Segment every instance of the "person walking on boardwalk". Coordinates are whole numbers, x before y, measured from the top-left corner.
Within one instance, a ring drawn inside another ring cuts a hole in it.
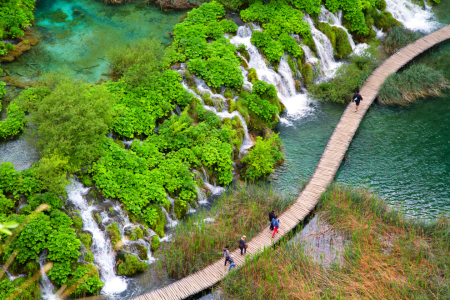
[[[269,213],[270,229],[271,230],[275,229],[274,228],[272,223],[272,219],[276,217],[275,211],[273,210]]]
[[[245,241],[246,237],[245,234],[239,241],[239,247],[241,251],[241,255],[244,255],[242,254],[246,253],[247,246]]]
[[[229,246],[227,245],[226,245],[223,250],[222,257],[226,258],[225,259],[225,267],[227,263],[229,260],[230,256],[229,249],[228,251]]]
[[[230,263],[229,271],[233,268],[231,267],[235,267],[236,266],[234,260],[233,261],[233,256],[230,256],[228,260]]]
[[[273,234],[272,235],[272,239],[278,231],[279,226],[279,222],[278,217],[275,216],[272,220],[272,224],[274,228]]]
[[[354,103],[355,101],[356,107],[355,112],[359,111],[358,110],[358,107],[360,103],[360,101],[364,100],[363,99],[361,95],[359,94],[359,90],[354,94],[353,99]]]

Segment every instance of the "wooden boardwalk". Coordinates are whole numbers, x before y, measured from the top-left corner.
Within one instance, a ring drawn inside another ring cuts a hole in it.
[[[381,85],[390,74],[394,73],[412,59],[431,47],[445,40],[450,38],[450,25],[429,34],[401,49],[390,57],[374,71],[366,81],[360,92],[364,100],[360,103],[359,112],[355,112],[355,103],[348,105],[334,131],[312,176],[294,204],[279,217],[280,223],[279,233],[272,241],[271,237],[272,233],[268,226],[256,236],[248,242],[247,254],[254,254],[262,250],[266,247],[271,247],[273,243],[277,241],[299,224],[316,206],[322,193],[326,190],[328,185],[332,182],[351,141],[365,113],[375,99]],[[161,300],[184,299],[212,286],[221,280],[228,272],[228,268],[224,269],[224,260],[222,259],[199,271],[167,286],[135,298],[137,300]],[[244,256],[240,255],[239,250],[234,250],[232,254],[238,268],[244,264]]]

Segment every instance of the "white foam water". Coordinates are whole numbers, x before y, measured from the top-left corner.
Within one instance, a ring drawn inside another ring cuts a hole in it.
[[[429,33],[443,26],[436,19],[433,13],[429,7],[425,6],[425,9],[407,0],[386,0],[386,10],[392,14],[395,19],[402,23],[404,27],[410,30],[415,31],[419,31],[425,33]]]
[[[100,272],[100,277],[104,284],[104,286],[101,291],[102,294],[110,295],[117,294],[126,290],[127,284],[125,278],[116,275],[114,271],[115,265],[115,254],[112,248],[111,243],[104,233],[100,229],[92,216],[92,211],[97,207],[89,205],[84,196],[89,190],[89,188],[85,188],[81,183],[75,180],[71,180],[71,183],[66,188],[69,200],[81,213],[81,217],[83,221],[83,230],[90,232],[92,235],[92,244],[91,249],[94,256],[94,261]]]
[[[46,259],[48,251],[46,250],[44,251],[43,251],[39,257],[39,262],[41,273],[41,297],[46,300],[58,300],[59,298],[53,292],[55,288],[46,274],[43,269],[45,264],[46,264]]]
[[[162,206],[160,206],[161,209],[166,217],[167,223],[166,222],[166,227],[171,228],[173,228],[177,226],[178,225],[178,221],[173,219],[172,218],[165,208]]]

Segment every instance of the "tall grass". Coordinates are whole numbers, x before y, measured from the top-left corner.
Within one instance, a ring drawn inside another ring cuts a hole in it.
[[[384,45],[385,49],[388,54],[392,54],[407,45],[422,37],[423,35],[422,33],[416,32],[411,31],[400,26],[395,26],[390,29],[387,36],[384,41]]]
[[[443,90],[450,88],[449,82],[443,75],[443,73],[425,65],[421,64],[416,64],[399,73],[391,74],[382,85],[378,94],[378,100],[381,104],[388,105],[396,104],[401,105],[406,105],[416,101],[416,99],[428,96],[440,96]]]
[[[313,262],[312,258],[308,257],[300,244],[285,243],[274,250],[268,249],[240,269],[232,272],[219,284],[227,296],[232,299],[450,299],[450,224],[448,219],[440,218],[433,222],[412,221],[404,218],[399,212],[389,209],[384,201],[372,195],[365,190],[333,185],[323,196],[318,207],[319,216],[333,227],[348,237],[349,243],[343,255],[344,262],[341,266],[335,264],[327,268]]]
[[[238,247],[238,242],[242,235],[246,235],[248,241],[262,230],[265,226],[269,226],[268,213],[273,209],[278,213],[284,212],[295,199],[296,195],[281,196],[271,189],[261,184],[257,185],[246,185],[240,188],[231,189],[219,198],[210,212],[203,212],[196,215],[177,227],[174,236],[174,242],[164,251],[163,256],[166,268],[169,275],[174,278],[182,278],[199,270],[221,258],[222,249],[226,245],[230,245],[230,252]],[[212,218],[215,222],[208,222],[208,218]]]

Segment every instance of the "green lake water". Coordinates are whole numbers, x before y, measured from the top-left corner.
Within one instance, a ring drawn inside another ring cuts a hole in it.
[[[404,107],[384,107],[375,103],[366,114],[347,152],[348,156],[341,165],[336,176],[337,182],[368,186],[375,192],[389,201],[393,205],[398,205],[410,216],[415,217],[432,218],[438,214],[450,212],[450,95],[448,91],[443,97],[420,99],[414,104]],[[290,188],[310,178],[333,131],[345,107],[341,105],[326,103],[318,103],[312,113],[292,122],[291,127],[281,123],[276,127],[285,145],[287,159],[285,164],[274,174],[273,180],[280,189]],[[450,43],[446,42],[417,58],[414,62],[421,62],[442,70],[447,78],[450,78]],[[441,24],[450,24],[450,3],[443,3],[433,8]]]

